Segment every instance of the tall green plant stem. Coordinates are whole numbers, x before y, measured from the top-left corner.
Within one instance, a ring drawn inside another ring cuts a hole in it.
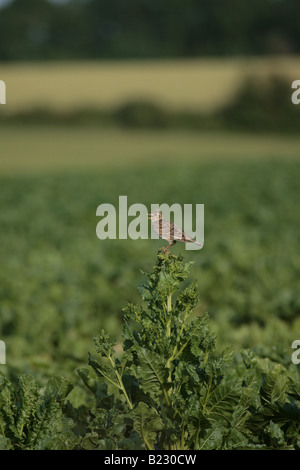
[[[110,355],[108,357],[114,369],[119,385],[118,387],[123,393],[130,409],[133,409],[133,405],[130,399],[129,398],[123,383],[122,378],[119,373],[116,367],[115,363]]]
[[[172,309],[172,293],[171,291],[168,295],[167,300],[167,317],[166,332],[166,336],[169,338],[171,335],[171,318],[170,314]]]
[[[189,312],[187,308],[181,325],[180,331],[177,338],[175,347],[174,348],[172,355],[170,357],[167,362],[167,367],[170,367],[171,362],[178,358],[188,343],[188,341],[182,345],[179,351],[178,352],[178,347],[183,331],[185,327],[186,321],[189,315]]]

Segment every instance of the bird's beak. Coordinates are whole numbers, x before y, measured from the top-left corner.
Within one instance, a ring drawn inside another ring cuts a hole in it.
[[[148,219],[152,219],[151,218],[153,214],[149,213],[151,214],[148,214]]]

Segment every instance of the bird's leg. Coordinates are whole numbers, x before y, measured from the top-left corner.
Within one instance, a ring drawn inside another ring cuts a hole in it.
[[[165,247],[160,248],[159,252],[160,251],[164,253],[170,252],[169,247],[172,245],[170,244],[166,247]]]
[[[166,252],[170,252],[169,248],[176,243],[176,240],[171,240],[168,246],[166,247],[162,247],[162,248],[161,250],[166,253]]]

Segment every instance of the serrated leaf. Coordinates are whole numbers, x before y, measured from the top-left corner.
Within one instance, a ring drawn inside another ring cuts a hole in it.
[[[19,376],[15,385],[6,380],[6,385],[3,389],[3,380],[2,383],[2,390],[0,394],[2,403],[0,415],[1,429],[5,433],[5,437],[10,444],[10,448],[15,449],[31,449],[35,450],[50,449],[70,449],[75,446],[77,439],[73,432],[74,423],[69,419],[63,416],[62,409],[57,399],[65,397],[65,395],[70,389],[69,382],[64,379],[55,378],[51,380],[44,390],[40,389],[34,377],[26,374]]]
[[[196,450],[217,450],[221,448],[224,430],[223,426],[219,423],[214,423],[211,428],[205,430],[201,432],[199,436],[199,440],[197,445]]]
[[[222,383],[218,386],[216,388],[209,397],[205,409],[205,414],[210,420],[214,421],[225,422],[230,423],[234,411],[236,406],[238,405],[241,393],[241,388],[239,384],[232,382],[234,383],[222,384]]]
[[[249,436],[238,429],[236,428],[228,428],[224,433],[222,445],[222,450],[228,450],[247,449],[249,445]]]
[[[166,396],[168,389],[170,385],[167,383],[169,371],[166,367],[164,359],[157,354],[142,347],[138,352],[137,356],[138,360],[137,366],[133,369],[143,391],[151,397],[151,398],[156,399],[163,394]]]
[[[285,400],[288,384],[288,377],[283,374],[283,368],[280,364],[276,364],[271,370],[264,374],[262,383],[260,391],[260,395],[262,404],[271,403],[278,401],[282,402]]]
[[[144,402],[140,402],[133,412],[134,425],[134,429],[139,432],[148,450],[154,450],[154,448],[158,438],[158,435],[164,428],[162,420],[155,409],[148,407]]]
[[[292,425],[294,423],[300,426],[300,410],[295,404],[291,403],[279,404],[281,403],[269,403],[262,407],[257,410],[253,415],[247,422],[247,426],[256,434],[259,435],[264,432],[265,427],[271,422],[277,423],[281,425],[286,424]]]
[[[73,389],[74,388],[71,382],[66,378],[57,376],[50,379],[47,384],[46,391],[46,395],[53,398],[57,401],[62,401],[66,399],[69,394]]]
[[[241,393],[240,399],[238,405],[236,406],[232,415],[232,419],[231,424],[232,428],[239,430],[244,428],[246,421],[250,418],[251,414],[249,409],[253,400],[253,397],[255,392],[253,388],[249,387],[244,387],[246,388],[242,388]]]

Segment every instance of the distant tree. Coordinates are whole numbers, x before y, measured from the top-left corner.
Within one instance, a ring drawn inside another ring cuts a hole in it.
[[[297,20],[298,0],[226,0],[184,0],[73,0],[60,4],[45,0],[32,0],[28,2],[21,0],[15,0],[0,11],[0,60],[70,59],[79,58],[138,58],[161,57],[191,57],[198,56],[279,53],[300,53],[300,24]]]
[[[81,2],[74,1],[64,5],[56,5],[51,3],[46,0],[32,0],[28,3],[23,0],[13,0],[15,1],[4,9],[0,11],[0,60],[27,60],[42,59],[83,57],[89,53],[86,47],[86,35],[89,29],[88,23],[84,17],[85,10]]]

